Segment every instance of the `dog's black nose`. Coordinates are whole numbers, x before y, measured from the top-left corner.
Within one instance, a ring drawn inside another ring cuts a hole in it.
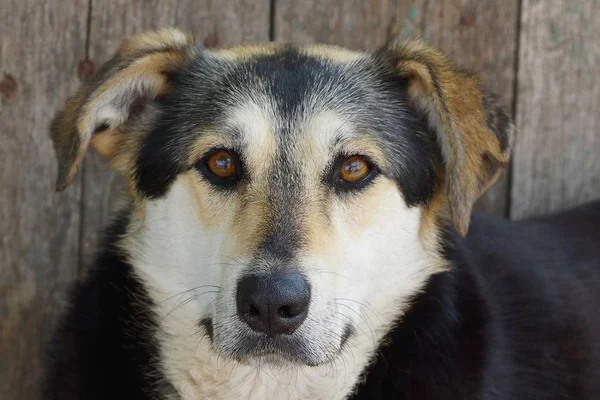
[[[297,273],[276,272],[271,274],[247,276],[239,282],[237,290],[237,309],[239,317],[254,330],[270,335],[281,334],[291,334],[301,325],[307,314],[310,298],[310,289],[305,279]]]

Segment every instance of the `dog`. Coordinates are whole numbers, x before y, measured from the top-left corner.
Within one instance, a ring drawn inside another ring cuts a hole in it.
[[[474,203],[507,165],[516,135],[513,123],[494,95],[483,88],[475,75],[454,65],[438,50],[417,39],[393,40],[373,52],[358,52],[328,45],[261,44],[219,49],[202,49],[183,31],[168,29],[139,34],[124,40],[115,55],[71,97],[52,122],[50,131],[58,161],[57,190],[64,190],[75,177],[90,143],[126,181],[127,203],[117,213],[86,276],[73,287],[66,310],[49,346],[43,398],[58,399],[493,399],[600,399],[600,202],[549,215],[514,222],[471,214]]]

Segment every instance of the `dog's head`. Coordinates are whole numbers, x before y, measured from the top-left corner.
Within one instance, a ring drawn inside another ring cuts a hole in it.
[[[64,189],[74,177],[90,143],[125,178],[132,198],[133,218],[122,244],[129,259],[157,301],[175,298],[179,302],[170,307],[180,324],[171,334],[191,335],[189,325],[206,334],[208,343],[218,354],[243,360],[268,359],[315,365],[333,360],[353,335],[381,335],[431,275],[445,268],[438,252],[438,229],[450,222],[462,236],[467,232],[472,205],[506,164],[513,140],[513,125],[491,95],[482,91],[475,77],[452,66],[441,53],[418,41],[393,42],[373,53],[361,53],[328,46],[297,46],[273,44],[217,50],[200,49],[182,32],[170,30],[140,35],[125,41],[115,56],[69,102],[55,120],[51,129],[59,164],[58,189]]]

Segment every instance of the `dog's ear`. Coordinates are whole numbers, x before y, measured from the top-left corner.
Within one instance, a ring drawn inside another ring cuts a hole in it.
[[[169,77],[190,57],[193,41],[191,37],[176,29],[168,29],[136,35],[125,40],[111,60],[105,63],[93,77],[82,85],[78,92],[69,99],[65,107],[56,116],[52,122],[50,132],[58,162],[57,190],[63,190],[69,185],[75,176],[90,142],[99,153],[109,158],[113,155],[122,139],[121,132],[135,106],[150,101],[167,92],[169,88]]]
[[[508,163],[515,133],[514,125],[493,94],[480,90],[480,84],[474,75],[454,67],[441,52],[417,39],[404,42],[397,41],[387,44],[381,51],[395,73],[406,80],[408,101],[416,111],[421,114],[435,135],[443,159],[444,187],[451,218],[456,230],[460,235],[465,236],[468,230],[473,205],[479,196],[495,182],[501,170]]]

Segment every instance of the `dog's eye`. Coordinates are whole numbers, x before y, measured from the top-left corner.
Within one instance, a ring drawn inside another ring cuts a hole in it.
[[[362,156],[353,156],[348,158],[342,163],[340,172],[340,176],[343,181],[347,183],[357,183],[369,176],[371,169],[369,162]]]
[[[211,155],[207,160],[207,168],[211,173],[220,178],[228,178],[233,177],[236,173],[236,168],[234,158],[231,153],[224,150],[219,150]]]
[[[203,157],[195,166],[202,174],[208,182],[219,187],[225,188],[229,188],[237,184],[239,180],[243,178],[243,172],[242,163],[236,152],[225,149],[215,149]]]

